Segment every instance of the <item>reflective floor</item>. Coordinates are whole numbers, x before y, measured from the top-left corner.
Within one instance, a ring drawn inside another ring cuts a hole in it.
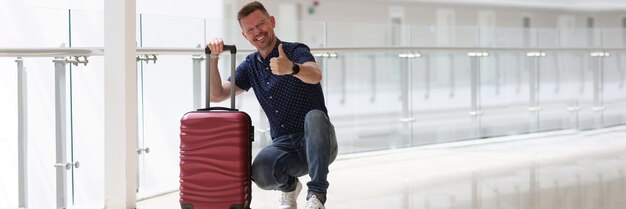
[[[476,141],[460,142],[404,149],[358,154],[341,155],[337,161],[331,165],[330,181],[331,185],[326,206],[331,209],[358,208],[455,209],[459,208],[478,209],[617,209],[626,207],[626,181],[624,174],[626,167],[626,126],[583,132],[567,131],[496,138]],[[177,192],[141,201],[137,207],[142,209],[179,208]],[[254,187],[252,209],[276,208],[279,193],[274,191],[264,191]],[[300,195],[298,205],[304,206],[304,195]],[[304,182],[309,181],[307,176],[299,178]]]

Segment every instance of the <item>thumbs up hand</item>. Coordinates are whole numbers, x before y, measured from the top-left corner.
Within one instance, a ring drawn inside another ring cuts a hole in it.
[[[291,74],[294,63],[290,60],[289,59],[284,52],[282,43],[278,47],[279,56],[274,58],[270,59],[270,67],[272,71],[273,74],[278,75],[282,75]]]

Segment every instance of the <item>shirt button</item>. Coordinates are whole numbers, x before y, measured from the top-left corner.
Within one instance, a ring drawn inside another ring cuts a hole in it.
[[[271,84],[269,83],[271,82],[266,82],[267,85]]]
[[[274,111],[277,113],[280,111],[276,110]]]
[[[272,96],[269,96],[269,99],[272,99]]]
[[[282,125],[280,126],[284,128],[284,125]]]

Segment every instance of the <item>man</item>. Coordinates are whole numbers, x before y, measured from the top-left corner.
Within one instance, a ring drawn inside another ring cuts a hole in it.
[[[244,6],[238,13],[238,19],[243,35],[258,51],[250,55],[236,68],[236,93],[239,94],[253,88],[259,102],[268,117],[271,130],[272,144],[262,149],[255,158],[252,167],[252,180],[261,188],[267,190],[280,190],[282,194],[279,204],[279,209],[297,209],[296,200],[303,186],[297,177],[307,174],[311,177],[311,181],[307,183],[308,189],[305,208],[323,209],[329,184],[327,180],[328,168],[337,155],[337,144],[334,128],[328,117],[320,82],[322,77],[319,67],[307,46],[300,43],[281,42],[274,34],[275,18],[269,14],[262,4],[255,1]],[[230,79],[222,82],[217,68],[219,56],[223,51],[223,39],[215,38],[206,45],[211,49],[210,93],[212,102],[221,102],[229,97]]]

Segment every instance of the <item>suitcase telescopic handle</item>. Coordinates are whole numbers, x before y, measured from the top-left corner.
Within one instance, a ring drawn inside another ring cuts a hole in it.
[[[234,55],[235,54],[237,53],[237,49],[235,45],[224,45],[223,48],[225,50],[231,51],[229,52]],[[206,47],[205,50],[205,54],[209,55],[210,53],[211,55],[211,51],[209,47]]]
[[[225,45],[222,47],[226,50],[230,51],[231,57],[231,86],[230,91],[231,107],[230,109],[236,111],[235,106],[235,92],[236,84],[235,73],[236,57],[237,49],[235,45]],[[210,58],[211,51],[208,46],[205,49],[205,53],[207,58],[205,63],[206,65],[206,84],[207,82],[206,89],[206,110],[213,110],[211,109],[220,110],[224,110],[224,108],[211,108],[210,105]]]

